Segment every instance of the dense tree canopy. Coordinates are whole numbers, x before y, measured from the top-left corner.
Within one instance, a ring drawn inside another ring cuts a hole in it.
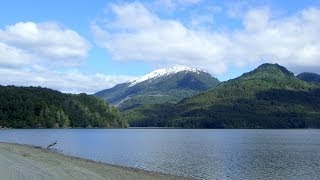
[[[302,80],[307,82],[316,83],[320,83],[320,75],[315,73],[304,72],[304,73],[299,74],[297,77]]]
[[[201,128],[320,128],[320,89],[319,85],[305,82],[297,78],[293,74],[283,67],[276,64],[263,64],[253,71],[246,73],[239,77],[220,84],[218,86],[200,94],[183,100],[175,104],[165,104],[141,107],[137,109],[126,112],[126,116],[131,126],[149,126],[172,127]]]
[[[16,128],[54,128],[77,127],[126,127],[127,123],[122,117],[118,110],[110,106],[102,100],[96,97],[84,94],[75,95],[71,94],[66,94],[46,88],[32,87],[0,86],[0,126]]]

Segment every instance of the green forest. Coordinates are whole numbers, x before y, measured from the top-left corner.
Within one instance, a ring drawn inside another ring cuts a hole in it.
[[[117,109],[109,105],[104,101],[96,97],[85,94],[84,93],[76,95],[72,94],[66,94],[50,89],[38,87],[26,87],[4,86],[0,86],[0,127],[13,128],[67,128],[71,127],[74,128],[78,127],[85,128],[92,127],[106,128],[115,127],[119,128],[128,126],[125,120]]]
[[[220,83],[216,86],[197,94],[183,99],[177,102],[163,100],[152,103],[147,103],[119,112],[117,108],[109,105],[101,98],[85,94],[67,94],[41,87],[28,87],[0,86],[0,127],[15,128],[92,128],[97,127],[101,128],[124,127],[130,126],[135,127],[168,127],[191,128],[320,128],[320,84],[314,80],[316,76],[309,74],[297,77],[285,68],[277,64],[263,64],[254,70],[234,79]],[[149,100],[141,96],[140,102]]]
[[[172,103],[153,105],[148,105],[125,112],[125,117],[128,119],[130,126],[147,127],[172,127],[195,128],[320,128],[320,87],[318,84],[310,83],[300,80],[285,68],[276,64],[263,64],[256,69],[237,78],[221,83],[216,87],[192,97],[186,98],[177,103]]]

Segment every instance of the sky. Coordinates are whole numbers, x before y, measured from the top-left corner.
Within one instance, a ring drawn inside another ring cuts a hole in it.
[[[0,85],[33,86],[47,87],[68,93],[79,93],[84,92],[90,94],[113,86],[117,84],[136,79],[155,69],[170,67],[174,65],[183,65],[203,69],[222,81],[237,77],[243,73],[251,70],[263,63],[277,63],[286,67],[296,74],[306,71],[320,73],[320,0],[225,0],[139,0],[135,1],[123,0],[96,0],[92,1],[84,0],[24,0],[0,0]]]

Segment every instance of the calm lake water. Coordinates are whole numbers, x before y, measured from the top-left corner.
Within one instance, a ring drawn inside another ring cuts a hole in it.
[[[237,130],[163,129],[39,129],[33,130],[0,130],[0,141],[36,145],[44,147],[57,140],[58,144],[54,147],[65,154],[118,165],[126,166],[167,173],[192,177],[199,179],[320,179],[320,130]]]

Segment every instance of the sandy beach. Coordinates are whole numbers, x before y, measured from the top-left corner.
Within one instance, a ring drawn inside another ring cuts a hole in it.
[[[46,179],[73,180],[112,179],[135,179],[139,180],[148,179],[186,179],[186,178],[158,173],[150,172],[142,170],[111,165],[73,157],[67,156],[42,148],[24,145],[0,143],[0,171],[1,179],[14,180],[31,180]]]

